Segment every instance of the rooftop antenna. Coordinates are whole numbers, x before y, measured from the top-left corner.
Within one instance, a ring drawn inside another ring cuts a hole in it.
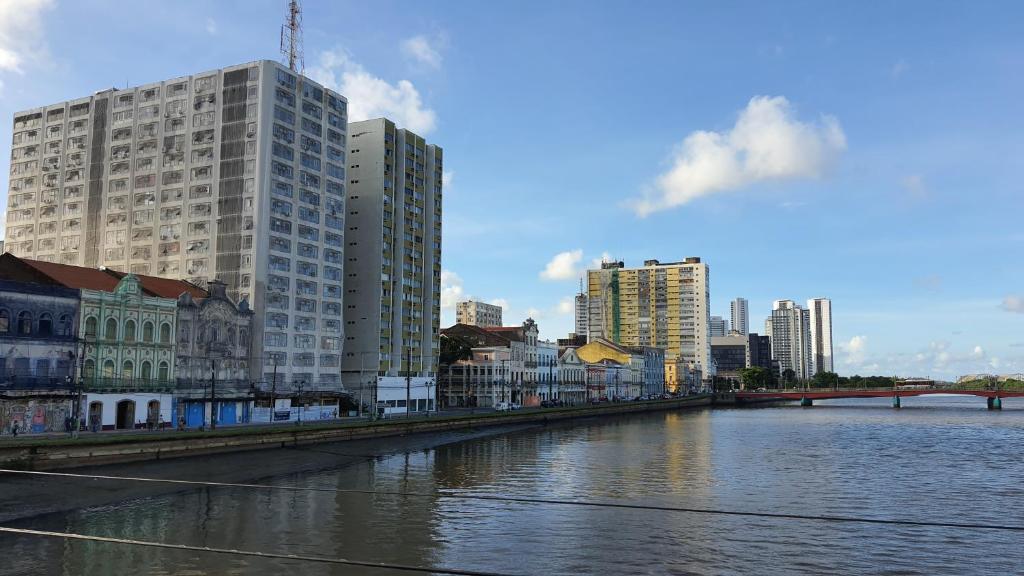
[[[280,43],[280,50],[283,58],[287,59],[289,68],[301,74],[304,68],[304,61],[302,45],[302,27],[301,8],[298,0],[289,0],[288,14],[284,23],[281,28]]]

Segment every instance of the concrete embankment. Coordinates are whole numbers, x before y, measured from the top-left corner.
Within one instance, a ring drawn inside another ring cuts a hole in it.
[[[705,406],[712,405],[712,396],[693,396],[670,400],[605,404],[572,408],[503,413],[333,424],[319,424],[285,429],[267,428],[224,429],[206,432],[164,432],[151,435],[102,435],[76,439],[47,439],[10,442],[0,446],[0,467],[45,470],[91,465],[163,459],[206,454],[285,447],[326,442],[337,442],[522,424],[539,424],[584,418]]]

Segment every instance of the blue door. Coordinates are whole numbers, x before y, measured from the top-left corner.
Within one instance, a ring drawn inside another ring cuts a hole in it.
[[[237,419],[236,408],[237,404],[234,402],[226,402],[220,404],[219,408],[220,416],[219,414],[218,424],[237,424]]]
[[[201,402],[189,402],[187,405],[186,426],[191,427],[197,427],[204,424],[204,413],[205,403]]]

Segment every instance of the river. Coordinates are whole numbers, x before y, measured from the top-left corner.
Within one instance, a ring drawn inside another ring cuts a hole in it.
[[[906,398],[898,411],[884,399],[834,400],[806,408],[789,405],[769,408],[709,409],[644,414],[531,429],[435,447],[358,458],[340,467],[268,477],[259,482],[325,488],[374,490],[378,495],[325,491],[267,491],[234,487],[201,487],[13,521],[8,526],[204,546],[521,574],[1024,574],[1024,534],[1018,532],[844,523],[449,498],[438,492],[568,500],[608,501],[725,510],[1024,525],[1024,399],[1005,400],[1003,411],[986,411],[984,399],[971,397]],[[0,534],[0,574],[165,574],[172,575],[235,574],[398,574],[387,570]],[[119,481],[84,481],[77,489],[116,491]],[[252,453],[247,458],[273,458],[273,451]],[[383,495],[379,491],[421,495]]]

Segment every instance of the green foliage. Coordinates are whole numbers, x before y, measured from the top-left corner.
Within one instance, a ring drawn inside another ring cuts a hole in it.
[[[762,367],[753,366],[755,367],[744,368],[740,372],[741,379],[746,390],[755,390],[759,388],[768,388],[773,387],[773,375],[770,371]]]
[[[472,346],[464,340],[457,337],[442,334],[440,337],[440,348],[439,361],[440,365],[448,366],[460,360],[465,360],[471,358],[472,354]]]
[[[832,389],[838,387],[840,380],[838,374],[828,371],[816,373],[811,382],[811,386],[817,388],[825,388]]]
[[[894,382],[892,377],[878,376],[870,376],[864,377],[857,375],[847,377],[839,377],[839,387],[849,389],[880,388],[890,388],[894,386]]]

